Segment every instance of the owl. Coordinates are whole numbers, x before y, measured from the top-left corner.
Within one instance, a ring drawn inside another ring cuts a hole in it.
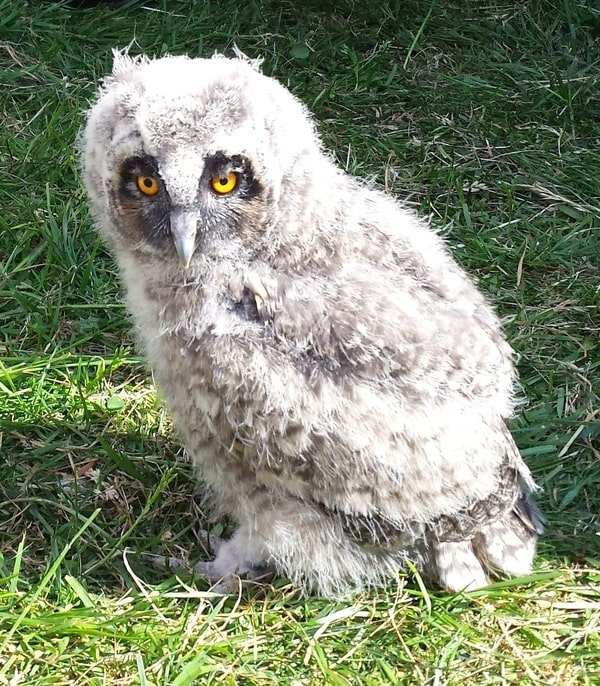
[[[536,487],[505,424],[514,409],[515,369],[498,317],[431,228],[395,199],[345,173],[324,149],[307,109],[281,83],[261,73],[259,63],[240,56],[199,59],[177,56],[153,59],[116,54],[113,71],[100,88],[82,135],[83,176],[99,232],[116,259],[139,341],[152,369],[159,390],[217,512],[231,518],[238,526],[212,559],[196,568],[210,580],[254,576],[269,568],[309,593],[338,596],[398,580],[403,571],[416,568],[431,584],[456,592],[484,587],[496,576],[522,575],[530,571],[542,519],[530,495]]]

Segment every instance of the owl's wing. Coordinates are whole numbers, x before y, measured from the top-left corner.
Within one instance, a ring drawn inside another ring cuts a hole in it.
[[[451,512],[442,512],[427,519],[422,517],[412,519],[394,505],[393,499],[388,500],[385,508],[378,507],[374,501],[369,507],[357,511],[353,506],[352,496],[345,496],[332,505],[326,505],[319,501],[317,506],[330,517],[338,521],[348,537],[363,545],[390,548],[409,546],[421,539],[449,542],[469,540],[486,526],[505,517],[511,511],[524,529],[532,534],[540,535],[544,532],[543,515],[529,495],[530,489],[516,465],[507,455],[498,469],[498,488],[485,497],[467,499],[465,505]]]
[[[467,279],[462,284],[467,297],[451,298],[441,284],[434,288],[426,278],[400,272],[393,275],[359,263],[337,273],[303,278],[271,273],[268,277],[249,277],[247,297],[254,306],[245,310],[265,325],[265,343],[277,349],[285,363],[293,365],[313,389],[324,379],[338,388],[340,397],[323,401],[321,416],[305,421],[306,438],[302,444],[264,432],[263,445],[282,467],[278,478],[280,484],[304,484],[303,497],[308,497],[338,520],[349,535],[361,542],[377,545],[408,544],[428,533],[441,540],[461,540],[517,505],[525,481],[531,478],[497,409],[485,402],[498,394],[498,384],[512,383],[510,352],[499,331],[497,320]],[[480,406],[469,417],[470,402]]]
[[[419,392],[436,392],[447,387],[453,392],[494,389],[501,383],[512,384],[511,351],[501,335],[498,321],[481,295],[453,261],[449,260],[444,273],[433,279],[424,272],[389,268],[360,261],[345,264],[320,274],[292,275],[272,271],[264,276],[253,274],[248,277],[246,293],[255,305],[254,312],[272,334],[272,343],[302,367],[317,368],[325,374],[347,375],[403,383],[406,389],[415,384]]]

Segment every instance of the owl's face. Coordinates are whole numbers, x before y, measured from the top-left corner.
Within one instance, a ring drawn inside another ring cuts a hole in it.
[[[268,201],[268,194],[249,157],[239,154],[229,154],[222,150],[212,151],[197,159],[189,175],[188,199],[182,200],[168,180],[173,171],[159,161],[160,157],[142,151],[124,157],[116,167],[114,181],[109,191],[117,209],[115,225],[121,230],[129,243],[135,245],[143,244],[152,251],[166,256],[175,249],[182,266],[187,269],[197,247],[203,246],[205,255],[236,240],[252,241],[264,223],[263,209]]]
[[[103,233],[113,246],[186,270],[194,260],[234,252],[260,250],[266,228],[276,220],[278,204],[286,178],[297,175],[301,160],[318,151],[314,130],[301,104],[274,80],[260,74],[246,60],[167,58],[148,62],[118,56],[113,73],[89,115],[85,136],[84,168],[87,186]]]

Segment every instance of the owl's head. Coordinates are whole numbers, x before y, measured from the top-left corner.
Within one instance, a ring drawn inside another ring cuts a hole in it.
[[[154,60],[116,55],[112,76],[107,78],[89,114],[83,137],[83,162],[85,183],[101,229],[109,243],[119,251],[124,249],[163,260],[178,259],[178,267],[187,268],[198,253],[209,255],[255,246],[259,250],[261,232],[276,220],[286,178],[300,174],[321,152],[314,128],[302,104],[275,80],[261,74],[253,63],[245,59],[168,57]]]

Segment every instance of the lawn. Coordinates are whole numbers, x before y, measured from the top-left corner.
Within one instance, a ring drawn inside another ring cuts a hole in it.
[[[600,8],[591,0],[299,1],[135,0],[120,8],[70,9],[56,2],[0,0],[0,686],[118,686],[386,684],[448,686],[461,684],[600,685]],[[548,521],[533,574],[528,578],[499,582],[484,591],[452,595],[425,588],[412,576],[392,587],[345,599],[304,598],[284,579],[267,589],[224,596],[211,594],[204,580],[152,564],[149,553],[197,559],[206,554],[200,529],[229,534],[230,523],[213,520],[134,343],[114,264],[94,233],[78,171],[77,136],[100,78],[110,70],[112,48],[130,46],[131,53],[231,54],[234,44],[251,57],[264,57],[264,71],[285,83],[314,113],[322,138],[342,166],[399,197],[431,219],[457,257],[496,306],[519,358],[521,407],[510,427],[541,488],[539,501]]]

